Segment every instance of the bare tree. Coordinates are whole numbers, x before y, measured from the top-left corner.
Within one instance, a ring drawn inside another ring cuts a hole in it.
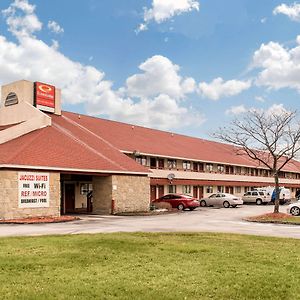
[[[220,140],[234,145],[238,155],[246,155],[259,164],[257,165],[271,170],[275,183],[275,200],[274,213],[279,213],[279,198],[280,194],[279,183],[279,172],[288,164],[293,164],[296,156],[300,151],[300,123],[297,119],[297,111],[290,112],[283,109],[276,112],[257,110],[251,110],[243,115],[240,119],[237,118],[232,121],[228,127],[220,128],[213,136]]]

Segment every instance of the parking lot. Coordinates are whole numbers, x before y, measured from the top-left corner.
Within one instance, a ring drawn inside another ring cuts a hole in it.
[[[219,232],[283,237],[300,238],[300,226],[269,224],[251,223],[243,220],[245,217],[257,215],[273,211],[273,206],[269,205],[265,206],[247,205],[237,208],[211,208],[209,207],[199,208],[194,211],[185,211],[176,213],[151,216],[112,216],[84,215],[80,216],[80,220],[67,223],[44,224],[24,225],[0,225],[0,236],[15,236],[36,235],[59,234],[99,233],[118,232]],[[281,206],[281,212],[286,212],[286,206]]]

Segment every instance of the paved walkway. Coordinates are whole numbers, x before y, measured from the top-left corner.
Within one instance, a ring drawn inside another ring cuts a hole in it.
[[[244,234],[279,237],[300,238],[300,226],[285,225],[250,223],[242,220],[244,217],[262,214],[268,212],[272,212],[273,206],[264,206],[246,205],[240,208],[232,208],[228,209],[222,208],[200,208],[194,211],[185,211],[167,215],[149,216],[81,216],[81,220],[67,223],[45,224],[23,225],[0,225],[0,236],[27,236],[38,235],[61,234],[98,233],[123,232],[219,232]],[[284,205],[280,211],[285,212],[286,208]]]

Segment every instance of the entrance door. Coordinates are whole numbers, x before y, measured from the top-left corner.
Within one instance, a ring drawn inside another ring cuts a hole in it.
[[[164,194],[164,186],[163,185],[159,185],[158,188],[158,196],[159,198],[163,196]]]
[[[65,184],[65,213],[73,213],[75,210],[75,185],[73,184]]]
[[[151,185],[150,190],[150,194],[151,200],[150,198],[151,201],[156,199],[156,186],[155,185]]]
[[[203,193],[204,189],[203,191],[203,186],[199,186],[199,199],[202,199],[203,197]]]
[[[194,198],[198,198],[198,186],[194,186],[193,189],[193,196]]]
[[[156,169],[157,165],[156,167],[156,158],[152,158],[151,156],[150,161],[150,168],[152,169]]]

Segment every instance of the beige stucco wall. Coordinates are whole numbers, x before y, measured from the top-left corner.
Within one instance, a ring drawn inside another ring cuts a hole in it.
[[[150,195],[150,178],[143,176],[137,176],[114,175],[106,177],[101,177],[93,176],[93,214],[108,214],[112,213],[112,200],[114,200],[115,206],[114,213],[149,211]]]
[[[49,207],[43,208],[18,208],[18,171],[0,170],[0,219],[7,219],[26,218],[30,217],[51,216],[60,216],[60,173],[50,173],[50,185],[49,189],[50,195],[50,203]]]

